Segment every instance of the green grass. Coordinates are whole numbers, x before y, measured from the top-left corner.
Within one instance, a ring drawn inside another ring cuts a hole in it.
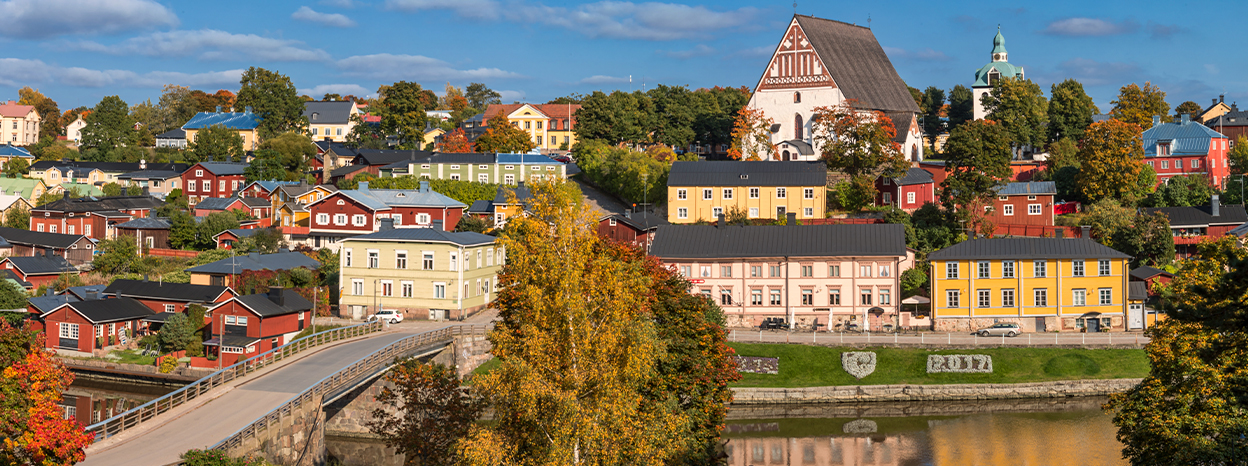
[[[289,341],[292,341],[317,333],[325,331],[336,328],[342,327],[344,325],[336,324],[331,324],[329,325],[318,325],[307,327]]]
[[[155,362],[155,356],[144,356],[140,355],[141,350],[117,350],[110,353],[116,358],[115,360],[120,363],[144,365],[153,365]]]
[[[990,348],[933,351],[919,348],[869,348],[878,355],[875,372],[858,381],[841,368],[840,354],[845,351],[865,351],[861,349],[784,344],[757,344],[729,343],[742,356],[778,357],[780,373],[775,375],[757,374],[742,374],[742,379],[733,385],[743,387],[779,387],[788,388],[843,385],[1009,383],[1086,379],[1140,378],[1148,375],[1149,363],[1143,350],[1129,349]],[[992,356],[993,373],[926,373],[926,360],[928,354],[982,354]]]

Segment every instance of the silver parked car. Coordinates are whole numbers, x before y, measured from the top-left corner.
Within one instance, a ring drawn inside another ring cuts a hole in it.
[[[1014,337],[1023,332],[1022,331],[1017,323],[997,323],[989,327],[983,328],[976,331],[975,333],[982,337],[993,336],[1003,336]]]

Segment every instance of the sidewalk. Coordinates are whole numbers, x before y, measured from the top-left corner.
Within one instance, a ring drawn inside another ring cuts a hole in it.
[[[968,333],[944,333],[930,332],[908,333],[866,333],[794,332],[737,328],[728,330],[728,342],[753,343],[788,343],[827,346],[898,346],[921,347],[1031,347],[1142,348],[1149,342],[1149,338],[1140,332],[1080,333],[1024,333],[1015,337],[981,337]]]

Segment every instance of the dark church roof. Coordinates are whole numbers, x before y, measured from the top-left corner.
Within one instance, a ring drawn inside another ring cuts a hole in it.
[[[898,74],[871,29],[842,22],[795,14],[796,20],[812,44],[814,49],[846,99],[855,99],[861,107],[875,110],[916,113],[920,110],[909,92],[908,87]]]

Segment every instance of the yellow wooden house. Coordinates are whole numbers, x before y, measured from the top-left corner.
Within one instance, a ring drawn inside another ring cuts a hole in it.
[[[546,151],[570,149],[576,141],[574,132],[576,111],[580,109],[580,104],[495,104],[489,106],[483,116],[483,121],[487,122],[496,115],[503,114],[512,125],[528,133],[538,149]]]
[[[827,170],[824,162],[709,161],[705,162],[688,162],[678,161],[673,164],[669,173],[667,189],[668,221],[674,224],[686,224],[700,221],[714,221],[722,214],[727,215],[735,209],[752,219],[784,219],[792,212],[798,220],[826,218],[826,186]],[[662,194],[652,193],[652,201]]]

